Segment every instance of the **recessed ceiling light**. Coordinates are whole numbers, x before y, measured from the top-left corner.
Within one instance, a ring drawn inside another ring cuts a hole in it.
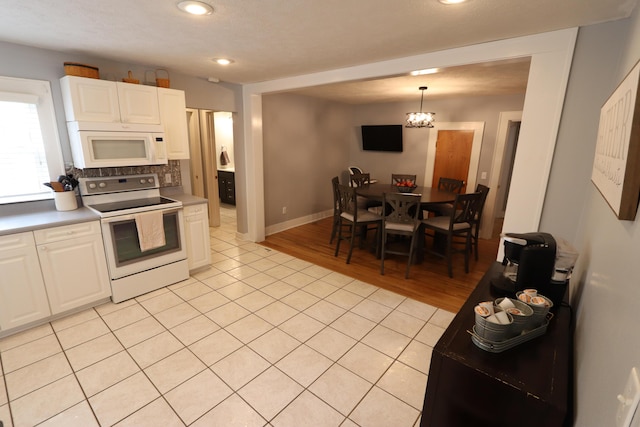
[[[233,60],[226,58],[213,58],[213,61],[220,65],[228,65],[234,62]]]
[[[437,0],[441,3],[446,5],[459,4],[465,2],[469,0]]]
[[[433,74],[438,72],[440,70],[437,68],[429,68],[431,69],[427,69],[412,71],[410,74],[414,76],[423,75]]]
[[[198,1],[182,1],[177,4],[179,9],[185,12],[195,15],[209,15],[213,13],[213,9],[212,6],[206,3]]]

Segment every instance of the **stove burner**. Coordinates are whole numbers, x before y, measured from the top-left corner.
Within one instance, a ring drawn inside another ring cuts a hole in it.
[[[90,205],[89,207],[101,213],[113,212],[145,207],[156,206],[160,207],[163,205],[171,203],[175,203],[176,201],[162,197],[149,197],[149,198],[129,200],[108,203],[94,204]]]

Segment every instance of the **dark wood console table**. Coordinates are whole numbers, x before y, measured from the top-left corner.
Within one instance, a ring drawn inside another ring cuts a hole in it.
[[[484,276],[436,345],[433,350],[420,427],[490,426],[495,427],[503,426],[534,427],[570,426],[572,422],[572,343],[573,337],[571,308],[565,305],[554,307],[554,315],[549,324],[546,334],[500,353],[487,352],[477,347],[472,341],[468,332],[475,323],[473,308],[478,302],[492,300],[500,296],[491,295],[490,277],[502,271],[502,265],[496,262]]]

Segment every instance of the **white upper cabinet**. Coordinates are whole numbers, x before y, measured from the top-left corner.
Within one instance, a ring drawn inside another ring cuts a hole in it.
[[[131,123],[160,124],[160,117],[157,88],[153,86],[148,86],[137,84],[116,82],[120,109],[120,115],[122,123]]]
[[[184,91],[180,90],[165,88],[157,88],[158,98],[160,110],[160,117],[164,128],[168,159],[173,160],[190,158],[185,95]]]
[[[60,79],[66,118],[67,121],[110,122],[156,124],[160,124],[160,117],[157,87],[72,76],[66,76]]]
[[[117,88],[115,82],[96,79],[86,78],[71,76],[66,76],[60,79],[65,112],[66,117],[66,121],[114,122],[120,122],[120,113]]]

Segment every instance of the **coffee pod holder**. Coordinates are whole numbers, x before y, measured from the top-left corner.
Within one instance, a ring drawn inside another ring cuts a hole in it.
[[[537,294],[537,297],[545,298],[543,299],[547,302],[544,306],[537,305],[529,303],[525,303],[533,310],[533,314],[531,320],[531,327],[538,327],[543,323],[554,304],[550,299],[541,294]],[[520,297],[523,292],[517,292],[516,295],[517,298],[520,302]]]
[[[532,318],[533,310],[530,306],[523,302],[515,299],[507,298],[499,298],[495,300],[495,305],[501,306],[504,300],[510,301],[512,306],[520,312],[519,314],[510,313],[513,319],[513,323],[512,330],[515,336],[526,330],[533,329]]]
[[[549,299],[545,297],[549,306],[541,307],[525,303],[519,300],[511,299],[511,301],[515,307],[520,309],[525,315],[521,316],[508,314],[513,321],[506,329],[502,329],[498,335],[495,330],[495,325],[489,325],[487,321],[476,313],[476,323],[469,332],[472,342],[481,349],[493,353],[500,353],[545,334],[549,323],[554,316],[548,309],[554,305]],[[495,301],[494,307],[498,310],[502,310],[500,304],[505,298],[500,298]],[[491,328],[487,330],[487,325]]]

